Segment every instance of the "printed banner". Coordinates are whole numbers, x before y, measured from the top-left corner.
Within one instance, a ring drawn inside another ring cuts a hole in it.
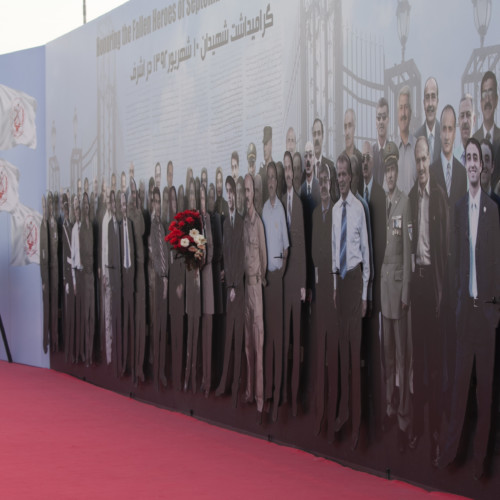
[[[39,264],[40,258],[39,252],[40,228],[42,218],[41,214],[24,205],[20,202],[11,214],[11,258],[10,265],[17,266],[27,265],[32,263]]]
[[[36,99],[21,91],[0,84],[0,149],[3,150],[9,149],[21,144],[25,145],[32,149],[36,149],[37,144],[36,135],[36,128],[35,121],[37,105]]]
[[[3,159],[0,159],[0,211],[12,212],[16,207],[19,201],[18,187],[19,185],[19,169]]]

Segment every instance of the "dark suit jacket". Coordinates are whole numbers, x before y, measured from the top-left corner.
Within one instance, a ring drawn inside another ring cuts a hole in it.
[[[373,160],[373,176],[375,181],[381,186],[383,186],[384,179],[385,175],[385,170],[384,163],[381,151],[379,145],[378,138],[372,146]],[[384,203],[385,201],[385,194],[384,196]]]
[[[386,196],[382,187],[381,187],[374,178],[368,204],[370,211],[370,216],[372,232],[373,262],[374,266],[374,270],[372,294],[373,306],[376,312],[380,310],[380,276],[381,268],[385,252],[386,242]]]
[[[306,288],[306,260],[304,222],[304,217],[302,203],[299,197],[292,187],[292,203],[291,224],[288,230],[289,244],[286,272],[284,278],[284,283],[285,297],[292,296],[300,297],[298,291],[302,288]],[[282,202],[285,209],[285,216],[288,221],[288,191],[282,196]],[[291,294],[286,293],[289,289]]]
[[[73,226],[69,220],[64,222],[63,221],[62,238],[62,247],[63,285],[65,290],[67,283],[71,288],[73,287],[72,276],[71,252],[71,248],[72,226]]]
[[[498,304],[484,303],[494,297],[498,298],[500,294],[500,226],[497,206],[485,193],[481,191],[478,226],[475,253],[478,297],[486,319],[493,330],[497,327],[500,315]],[[470,251],[469,236],[469,194],[467,193],[457,204],[455,210],[455,244],[457,252],[456,266],[455,270],[458,281],[457,295],[458,299],[456,315],[457,319],[457,325],[465,324],[464,320],[467,309],[466,305],[469,298]]]
[[[452,180],[450,190],[450,196],[448,197],[446,189],[446,184],[441,161],[441,158],[430,166],[430,173],[443,190],[447,201],[449,216],[449,227],[451,232],[455,226],[454,217],[454,211],[455,205],[465,194],[467,190],[467,177],[465,169],[461,163],[453,156],[452,169]],[[452,241],[450,238],[449,255],[451,259],[448,265],[449,270],[452,272],[455,255],[455,249]],[[453,284],[453,279],[450,283],[451,287]]]
[[[497,204],[499,212],[499,217],[500,215],[500,196],[494,193],[493,188],[490,194],[490,198]]]
[[[223,256],[223,230],[224,218],[218,213],[213,213],[211,216],[211,225],[213,240],[213,249],[212,264],[213,280],[214,314],[224,314],[224,291],[220,276],[221,272],[224,267]]]
[[[340,192],[337,177],[335,166],[333,161],[329,159],[322,155],[321,165],[325,165],[328,166],[330,174],[330,194],[334,205],[340,197]],[[316,172],[316,176],[319,177],[319,172]]]
[[[441,152],[442,146],[440,135],[440,123],[437,119],[435,125],[434,152],[432,160],[431,158],[431,163],[439,160]],[[415,134],[415,138],[422,136],[426,137],[428,139],[427,135],[427,131],[426,122],[424,122],[422,126],[419,128]]]
[[[40,228],[40,241],[39,245],[40,259],[40,269],[41,275],[42,285],[46,285],[45,289],[48,293],[49,281],[49,232],[48,225],[47,221],[43,219]],[[70,233],[70,240],[71,238],[71,231]]]
[[[120,239],[120,233],[119,228],[116,234],[115,232],[113,219],[111,216],[108,226],[108,262],[110,285],[112,292],[116,294],[121,287],[121,262]],[[117,223],[119,225],[118,220]]]
[[[227,300],[229,304],[229,290],[234,287],[236,295],[234,302],[231,303],[233,310],[244,312],[244,269],[245,261],[244,257],[243,230],[243,218],[235,211],[234,227],[231,227],[230,218],[225,218],[223,229],[223,251],[225,280],[227,291]],[[220,276],[216,279],[220,282]]]
[[[88,225],[86,220],[82,220],[79,234],[80,244],[80,257],[81,263],[83,267],[83,272],[90,274],[93,273],[94,267],[93,263],[94,259],[94,250],[93,241],[94,231],[92,223],[90,220]]]
[[[317,178],[313,178],[312,182],[311,195],[307,195],[307,182],[305,181],[301,184],[300,196],[302,203],[304,215],[305,238],[306,244],[307,280],[307,289],[314,289],[314,267],[312,262],[311,253],[312,229],[312,215],[315,208],[320,202],[320,193],[319,182]]]
[[[429,233],[430,253],[433,276],[433,289],[435,300],[436,312],[438,312],[441,304],[442,294],[448,255],[450,227],[449,226],[449,215],[446,198],[446,194],[438,183],[431,176],[430,180],[429,211]],[[417,247],[419,236],[419,212],[418,208],[419,194],[417,181],[414,185],[409,194],[412,220],[412,254],[416,256]]]
[[[494,124],[494,129],[493,136],[490,140],[494,148],[495,149],[500,143],[500,128],[495,125],[497,124]],[[480,142],[485,138],[484,135],[483,125],[482,123],[480,127],[473,136],[475,138]]]
[[[134,227],[131,219],[127,216],[128,237],[129,241],[130,255],[130,260],[131,264],[130,273],[132,277],[132,286],[133,288],[135,269],[135,242]],[[123,222],[119,226],[120,242],[120,246],[122,269],[122,273],[124,272],[125,258],[124,235],[124,227]]]

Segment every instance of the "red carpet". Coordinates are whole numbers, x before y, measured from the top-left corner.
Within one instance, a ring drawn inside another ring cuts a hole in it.
[[[436,499],[461,498],[453,495],[428,491],[397,481],[390,481],[350,469],[306,453],[216,427],[189,417],[135,401],[54,371],[0,362],[0,498],[74,499],[81,498],[157,498],[318,499]]]

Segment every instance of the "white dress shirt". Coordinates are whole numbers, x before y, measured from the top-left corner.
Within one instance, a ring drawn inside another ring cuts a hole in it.
[[[365,212],[362,203],[349,191],[346,200],[346,220],[347,224],[346,247],[346,259],[347,271],[351,270],[361,263],[363,284],[362,299],[367,300],[367,290],[370,273],[370,260],[368,240]],[[332,212],[332,270],[334,274],[334,287],[336,290],[337,279],[340,263],[340,244],[341,236],[342,208],[343,199],[341,197],[334,206]]]
[[[475,253],[477,237],[480,203],[481,190],[480,188],[474,199],[469,190],[469,232],[470,254],[470,272],[469,293],[472,298],[477,298],[478,291],[477,290],[477,285],[476,262]]]

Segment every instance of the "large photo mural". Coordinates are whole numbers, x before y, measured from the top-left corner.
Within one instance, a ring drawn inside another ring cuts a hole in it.
[[[384,474],[485,499],[499,487],[499,387],[496,336],[500,314],[500,132],[497,121],[500,39],[493,27],[499,6],[488,1],[440,2],[315,0],[235,2],[224,0],[133,1],[45,46],[45,139],[46,183],[40,184],[35,227],[39,234],[40,350],[50,354],[51,366],[121,392]],[[22,184],[9,162],[1,167]]]

